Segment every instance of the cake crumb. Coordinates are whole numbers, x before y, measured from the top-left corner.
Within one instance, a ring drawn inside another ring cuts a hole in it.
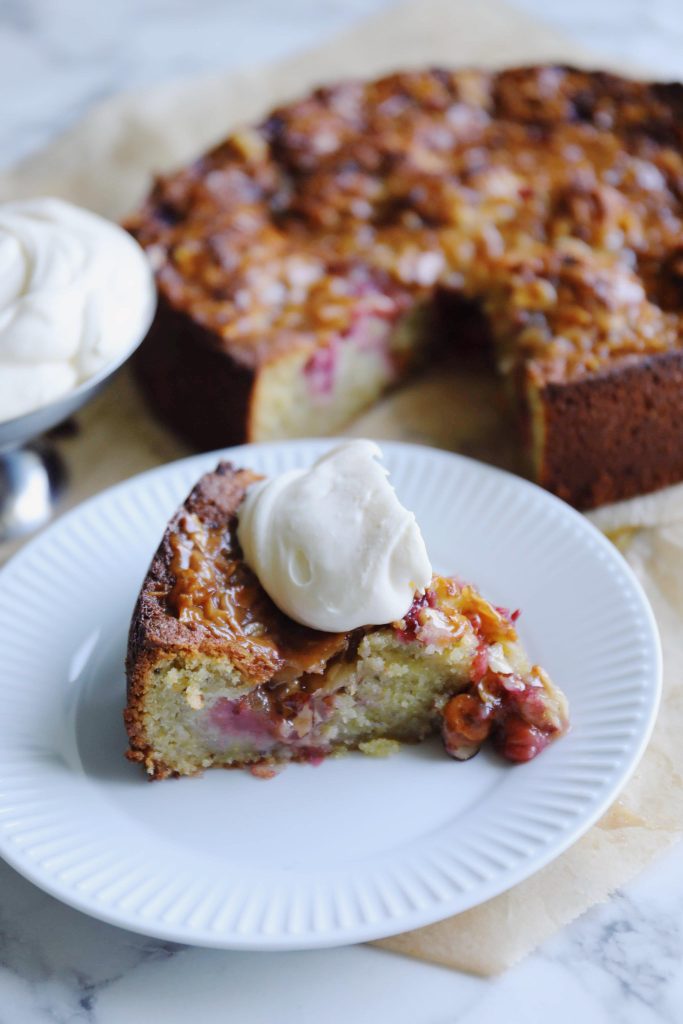
[[[282,766],[260,763],[253,764],[247,767],[251,775],[256,778],[268,780],[277,776],[282,769]]]
[[[193,680],[187,687],[185,694],[185,698],[189,706],[195,710],[201,710],[204,705],[204,697],[197,681]]]
[[[400,743],[396,740],[381,738],[359,743],[359,750],[366,755],[374,757],[386,757],[397,753],[400,748]]]

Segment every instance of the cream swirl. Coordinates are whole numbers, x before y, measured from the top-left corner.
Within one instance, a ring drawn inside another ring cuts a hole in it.
[[[67,202],[51,197],[0,203],[0,421],[22,415],[61,396],[125,353],[149,326],[155,295],[152,271],[142,248],[118,225]]]
[[[427,587],[433,573],[422,536],[414,515],[402,506],[388,479],[388,472],[377,460],[382,452],[374,442],[359,440],[345,443],[322,456],[311,468],[294,470],[251,486],[239,511],[238,538],[246,560],[275,604],[295,621],[322,631],[338,632],[400,620],[409,609],[416,591]]]

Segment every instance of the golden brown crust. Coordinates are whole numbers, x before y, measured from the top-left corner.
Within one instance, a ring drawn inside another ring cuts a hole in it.
[[[247,439],[254,371],[239,365],[229,354],[217,348],[212,333],[194,321],[189,314],[172,309],[164,297],[160,296],[152,329],[134,357],[136,370],[154,410],[164,420],[171,423],[196,447],[205,450],[244,443]]]
[[[630,361],[584,379],[561,384],[548,383],[542,391],[544,425],[546,441],[538,478],[546,487],[580,508],[591,508],[654,490],[683,479],[683,351],[676,350]]]

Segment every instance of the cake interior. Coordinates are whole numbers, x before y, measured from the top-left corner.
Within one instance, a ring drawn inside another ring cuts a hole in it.
[[[544,450],[545,418],[541,386],[531,375],[512,372],[507,365],[504,344],[496,342],[484,304],[475,300],[441,288],[435,294],[397,316],[381,318],[374,316],[359,317],[352,331],[313,351],[299,349],[267,364],[258,377],[251,412],[250,438],[258,442],[338,433],[391,389],[424,365],[442,365],[446,371],[456,365],[486,380],[497,367],[504,384],[501,406],[507,405],[511,423],[517,428],[521,449],[519,468],[533,478],[540,473]]]
[[[391,630],[383,629],[361,637],[355,657],[337,656],[323,673],[279,684],[246,685],[236,668],[223,662],[186,655],[165,660],[156,666],[146,704],[147,734],[158,758],[185,775],[212,766],[298,759],[314,760],[336,750],[364,749],[369,753],[390,752],[377,741],[416,742],[439,730],[443,707],[449,697],[469,685],[469,667],[476,641],[473,635],[459,646],[437,651],[418,643],[404,644]]]
[[[422,362],[432,346],[435,315],[430,304],[422,303],[405,312],[394,309],[387,315],[360,314],[347,332],[332,337],[326,345],[312,349],[307,346],[296,349],[265,365],[257,380],[251,414],[251,438],[262,441],[332,434],[344,427],[361,412],[376,402],[384,392]]]

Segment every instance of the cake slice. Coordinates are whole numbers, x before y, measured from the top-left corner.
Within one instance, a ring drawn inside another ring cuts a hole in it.
[[[436,575],[399,622],[338,633],[321,632],[295,623],[274,605],[244,560],[236,537],[238,509],[249,486],[260,478],[254,473],[222,461],[214,472],[203,476],[170,522],[144,581],[131,624],[127,660],[128,700],[124,715],[130,742],[127,757],[142,764],[151,778],[196,774],[211,766],[248,767],[256,774],[271,774],[273,767],[288,761],[316,761],[333,752],[359,749],[367,753],[388,753],[395,742],[416,742],[441,731],[448,754],[458,759],[470,758],[488,737],[502,755],[512,761],[527,761],[567,729],[567,701],[541,668],[530,663],[515,630],[516,614],[490,604],[465,582]]]

